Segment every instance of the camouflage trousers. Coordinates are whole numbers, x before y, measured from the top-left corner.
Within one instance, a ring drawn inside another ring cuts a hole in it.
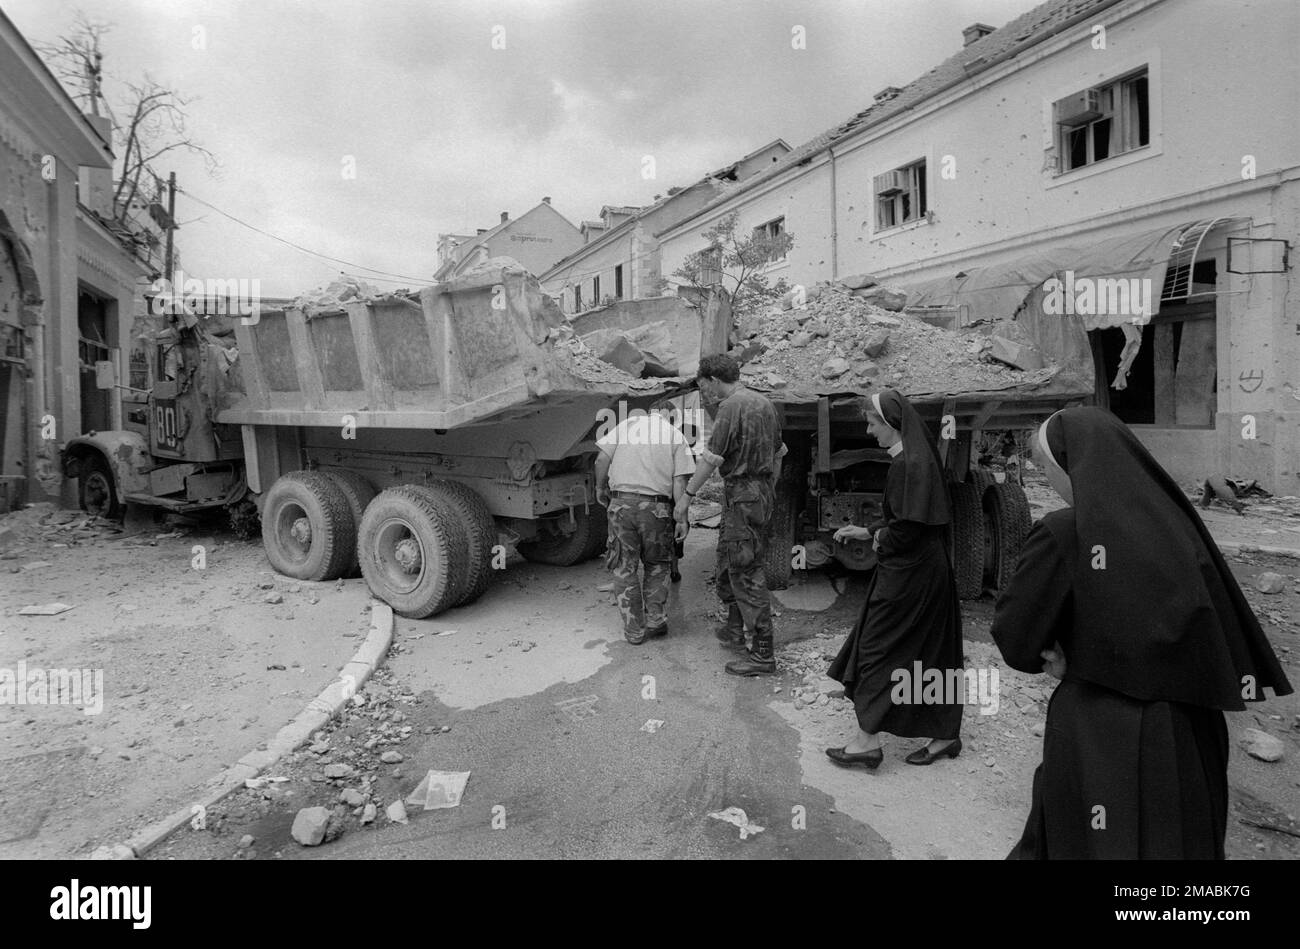
[[[671,504],[648,499],[640,500],[612,497],[608,509],[609,533],[606,564],[613,574],[614,590],[627,637],[638,639],[649,629],[665,625],[674,547],[674,524]],[[639,567],[644,567],[644,576],[640,576]]]
[[[763,564],[767,548],[770,523],[774,505],[773,487],[769,478],[729,480],[725,485],[723,512],[720,527],[715,575],[715,587],[722,604],[730,609],[734,604],[740,611],[746,631],[769,634],[772,627],[770,600]]]

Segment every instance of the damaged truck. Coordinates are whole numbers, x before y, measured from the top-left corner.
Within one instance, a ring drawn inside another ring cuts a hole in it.
[[[530,273],[504,259],[418,292],[262,310],[254,318],[233,320],[234,341],[211,332],[203,319],[180,318],[151,341],[146,409],[137,410],[135,430],[91,433],[70,440],[63,454],[66,475],[79,479],[80,504],[90,512],[116,517],[127,502],[183,514],[225,508],[236,525],[260,522],[265,555],[278,573],[313,582],[361,573],[373,594],[407,617],[425,617],[476,599],[513,549],[534,562],[565,565],[590,559],[606,547],[606,516],[594,494],[595,439],[611,414],[648,406],[680,389],[682,377],[638,378],[597,359]],[[730,316],[724,308],[675,300],[647,301],[674,331],[683,375],[693,375],[700,354],[724,350]]]

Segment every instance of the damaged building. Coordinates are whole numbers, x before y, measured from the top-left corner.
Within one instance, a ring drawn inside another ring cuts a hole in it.
[[[963,32],[958,52],[906,86],[883,88],[868,107],[658,234],[664,274],[707,245],[702,233],[733,212],[743,228],[780,228],[794,235],[794,247],[767,272],[805,286],[862,272],[907,291],[907,311],[956,326],[1012,316],[1026,307],[1084,321],[1098,370],[1095,398],[1125,420],[1174,476],[1190,482],[1215,471],[1257,479],[1279,494],[1300,494],[1300,314],[1296,310],[1292,257],[1300,215],[1300,143],[1292,99],[1300,78],[1292,46],[1300,28],[1300,6],[1267,2],[1239,12],[1205,0],[1052,0],[999,28],[977,23]]]

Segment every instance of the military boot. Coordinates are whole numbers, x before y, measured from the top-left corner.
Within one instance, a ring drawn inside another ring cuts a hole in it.
[[[771,629],[754,632],[753,645],[748,651],[746,658],[735,660],[726,664],[725,671],[729,674],[740,676],[748,676],[771,675],[776,673],[773,645],[773,635]]]
[[[724,624],[715,628],[715,636],[724,647],[740,650],[745,648],[745,637],[742,614],[738,605],[734,602],[729,605],[728,618]]]

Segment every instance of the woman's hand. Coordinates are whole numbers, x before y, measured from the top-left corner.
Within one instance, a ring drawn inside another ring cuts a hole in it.
[[[852,525],[847,525],[837,530],[833,536],[833,540],[837,543],[843,544],[855,540],[864,540],[873,539],[869,529]]]
[[[1066,671],[1066,660],[1059,644],[1055,642],[1052,649],[1044,650],[1039,654],[1045,660],[1043,672],[1059,679],[1063,679]]]
[[[872,548],[874,552],[878,552],[881,550],[880,539],[883,532],[883,528],[874,532],[872,536]]]

